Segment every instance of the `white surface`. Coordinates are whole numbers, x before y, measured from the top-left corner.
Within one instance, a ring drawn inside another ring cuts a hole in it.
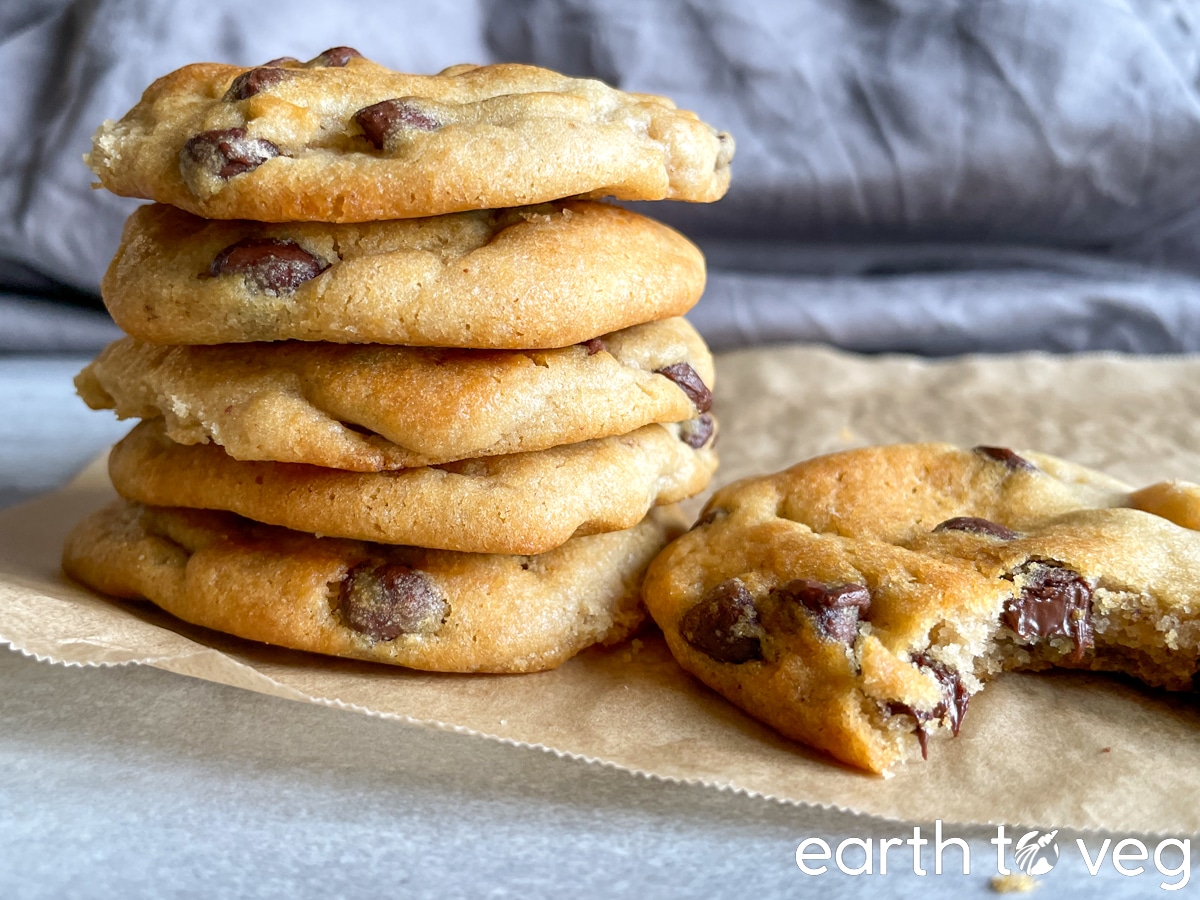
[[[908,837],[913,826],[660,782],[468,737],[280,700],[145,668],[67,669],[0,650],[0,897],[305,897],[606,896],[611,897],[818,896],[929,897],[991,896],[986,884],[995,867],[990,829],[949,828],[946,833],[970,839],[974,874],[916,877],[909,856],[895,856],[889,875],[805,877],[793,860],[802,838]],[[0,359],[0,502],[57,484],[125,429],[105,414],[89,413],[73,395],[69,380],[85,359]],[[1146,896],[1159,893],[1156,873],[1124,879],[1107,862],[1098,878],[1088,877],[1070,835],[1063,833],[1063,860],[1043,881],[1041,896]]]

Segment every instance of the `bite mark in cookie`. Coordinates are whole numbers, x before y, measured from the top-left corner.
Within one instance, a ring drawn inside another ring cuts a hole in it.
[[[1080,575],[1058,563],[1037,561],[1025,564],[1011,576],[1019,588],[1019,594],[1005,602],[1001,622],[1024,640],[1061,636],[1069,637],[1075,647],[1069,659],[1075,663],[1081,662],[1086,651],[1094,647],[1094,629],[1092,621],[1092,589]]]

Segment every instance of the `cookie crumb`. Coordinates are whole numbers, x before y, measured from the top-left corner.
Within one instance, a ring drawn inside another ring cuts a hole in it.
[[[1103,747],[1100,752],[1108,754],[1112,752],[1112,748],[1110,747]]]
[[[1005,875],[996,875],[991,878],[989,884],[993,891],[999,893],[1027,893],[1033,891],[1040,883],[1030,875],[1019,872],[1015,872]]]

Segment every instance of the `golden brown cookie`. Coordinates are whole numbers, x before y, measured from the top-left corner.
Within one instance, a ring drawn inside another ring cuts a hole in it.
[[[69,534],[64,553],[64,569],[74,578],[102,592],[124,598],[145,598],[185,621],[245,638],[295,649],[445,672],[530,672],[553,668],[591,644],[619,642],[642,621],[637,589],[645,567],[659,549],[681,529],[677,510],[658,509],[631,529],[574,539],[549,553],[533,556],[466,554],[323,538],[254,523],[225,512],[148,508],[119,501],[85,519]]]
[[[323,535],[477,553],[542,553],[577,535],[630,528],[654,506],[673,503],[702,491],[718,464],[711,439],[699,449],[684,442],[683,426],[652,424],[632,433],[533,452],[460,461],[439,466],[374,473],[350,472],[291,463],[243,462],[232,459],[218,445],[178,445],[165,437],[160,419],[142,423],[112,449],[108,466],[115,489],[126,499],[149,505],[230,510],[258,521]]]
[[[665,225],[617,207],[589,201],[569,201],[530,208],[465,213],[434,218],[346,225],[299,223],[272,225],[243,221],[206,221],[164,205],[141,206],[127,222],[121,244],[102,283],[103,297],[117,325],[137,339],[165,344],[205,344],[292,339],[344,343],[376,343],[490,349],[560,348],[637,324],[684,314],[700,298],[706,280],[703,256],[691,242]]]
[[[460,459],[531,451],[629,432],[650,423],[688,420],[708,410],[713,376],[712,358],[700,337],[684,319],[677,318],[635,327],[567,348],[533,352],[449,350],[377,345],[338,345],[316,342],[193,347],[148,344],[127,338],[113,343],[75,379],[80,396],[94,409],[114,408],[120,418],[164,418],[167,436],[181,444],[217,442],[235,459],[295,462],[355,471],[374,471],[439,464]],[[690,439],[703,443],[703,435],[692,431]]]
[[[943,443],[864,448],[814,459],[775,475],[741,481],[714,494],[694,530],[671,545],[653,564],[645,582],[645,602],[683,668],[782,733],[859,767],[882,773],[926,746],[928,732],[958,731],[970,699],[988,679],[1007,669],[1057,666],[1124,672],[1170,690],[1190,690],[1200,664],[1200,533],[1190,529],[1200,511],[1200,487],[1177,482],[1135,491],[1106,475],[1048,456],[999,448],[958,449]]]
[[[578,195],[636,200],[676,199],[705,202],[719,199],[727,188],[734,141],[663,97],[622,92],[595,80],[572,78],[528,65],[455,66],[433,76],[407,75],[377,65],[347,48],[336,48],[306,63],[280,59],[253,69],[219,64],[192,64],[158,79],[119,122],[108,121],[97,131],[87,162],[104,186],[116,193],[168,203],[208,218],[271,221],[359,222],[531,204]]]

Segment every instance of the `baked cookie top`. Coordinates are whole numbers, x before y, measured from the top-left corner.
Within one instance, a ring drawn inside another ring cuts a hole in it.
[[[123,331],[143,341],[168,344],[209,344],[290,339],[344,343],[377,343],[488,349],[559,348],[640,323],[681,315],[697,303],[705,284],[704,256],[689,240],[663,224],[615,206],[587,201],[567,201],[520,209],[470,212],[432,218],[353,224],[297,223],[270,225],[248,221],[208,221],[164,205],[142,206],[128,219],[120,246],[102,282],[102,293],[110,313]]]
[[[619,642],[643,619],[638,590],[643,570],[660,548],[682,529],[678,510],[656,509],[631,529],[575,539],[538,557],[468,554],[322,538],[254,523],[231,514],[197,510],[156,509],[118,502],[88,517],[69,534],[63,555],[66,573],[101,592],[125,598],[146,598],[182,620],[249,639],[301,650],[444,672],[529,672],[553,668],[591,644]]]
[[[301,464],[236,461],[215,444],[179,445],[165,437],[161,419],[142,423],[112,449],[108,468],[115,488],[125,499],[149,505],[231,510],[254,520],[316,534],[478,553],[542,553],[560,545],[573,536],[630,528],[654,506],[675,503],[706,488],[717,463],[712,434],[699,449],[688,444],[680,424],[650,424],[632,433],[526,453],[458,461],[444,465],[375,473],[349,472]]]
[[[941,443],[856,449],[808,461],[778,474],[739,482],[715,493],[693,531],[672,544],[653,564],[644,589],[647,605],[681,665],[730,699],[785,734],[858,767],[884,772],[925,746],[928,732],[945,729],[957,734],[970,699],[987,679],[1007,669],[1059,666],[1126,672],[1154,686],[1189,690],[1200,664],[1200,532],[1200,486],[1168,482],[1137,491],[1098,472],[1041,454],[997,448],[960,449]]]
[[[251,345],[165,346],[124,339],[111,344],[75,379],[78,392],[93,409],[113,408],[121,418],[163,418],[167,435],[179,444],[217,442],[235,459],[302,463],[361,472],[432,465],[468,458],[526,452],[633,431],[649,423],[690,420],[708,411],[714,375],[711,356],[700,337],[684,319],[676,318],[626,329],[580,345],[543,351],[480,351],[290,342]],[[704,421],[688,425],[687,439],[698,446],[705,444]]]
[[[122,120],[103,123],[85,160],[104,186],[115,193],[168,203],[208,218],[289,221],[359,222],[525,205],[580,195],[635,200],[675,199],[702,202],[718,200],[727,190],[734,141],[663,97],[622,92],[593,79],[577,79],[528,65],[453,66],[432,77],[397,73],[366,59],[349,48],[335,48],[305,63],[283,58],[252,68],[206,63],[186,66],[155,81]]]

